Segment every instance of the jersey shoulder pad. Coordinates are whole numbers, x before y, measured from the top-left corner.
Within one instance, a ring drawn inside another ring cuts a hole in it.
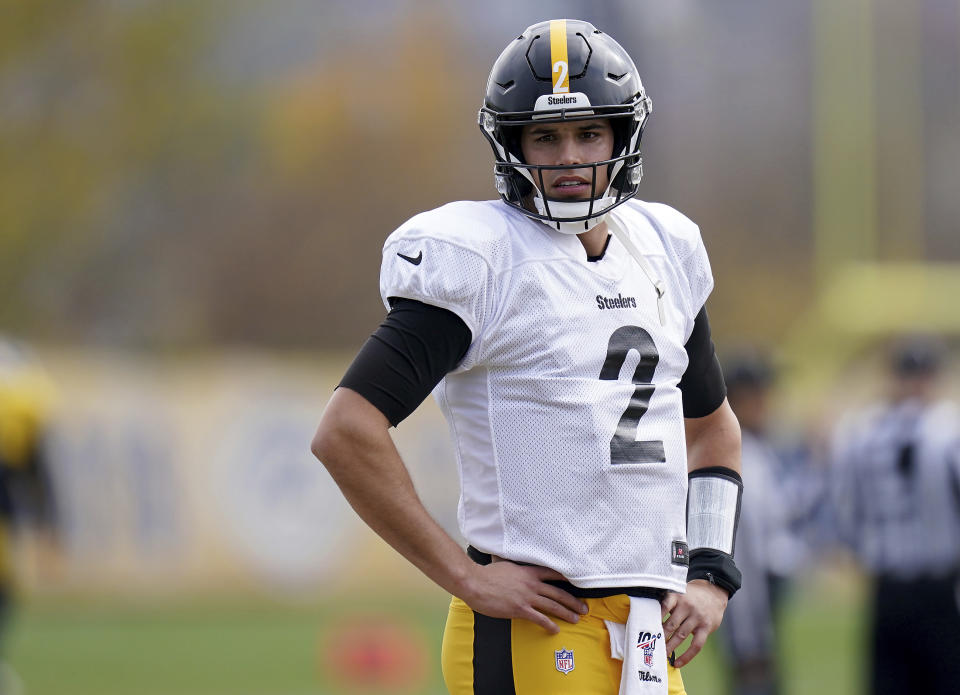
[[[662,237],[665,245],[674,251],[680,258],[684,258],[695,252],[698,246],[703,246],[699,227],[685,215],[671,206],[661,203],[641,201],[635,201],[635,206],[650,220]]]
[[[714,285],[711,266],[698,226],[686,216],[669,205],[642,201],[636,201],[635,208],[643,214],[658,233],[666,251],[686,279],[690,293],[690,310],[694,316],[704,305]]]
[[[497,207],[485,202],[459,201],[415,215],[389,236],[385,243],[385,247],[404,241],[425,240],[462,247],[486,258],[492,263],[502,259],[503,252],[508,250],[509,230],[502,213]]]
[[[388,309],[390,297],[402,297],[417,300],[453,311],[465,322],[475,338],[481,330],[493,300],[494,282],[500,270],[508,265],[510,252],[508,228],[499,212],[489,204],[465,201],[449,204],[414,216],[390,235],[384,245],[380,281],[381,296]]]

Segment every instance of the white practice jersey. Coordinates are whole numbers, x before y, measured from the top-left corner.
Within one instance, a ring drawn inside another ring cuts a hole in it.
[[[442,307],[456,313],[472,331],[472,342],[462,362],[433,391],[447,419],[454,440],[461,481],[459,524],[464,538],[477,549],[513,560],[551,567],[582,588],[644,586],[684,591],[687,568],[675,555],[677,545],[685,543],[687,472],[680,380],[688,364],[684,345],[714,283],[698,227],[669,206],[631,200],[609,213],[608,222],[626,230],[665,286],[665,325],[659,320],[654,285],[614,235],[602,259],[590,263],[577,236],[561,234],[498,201],[453,203],[413,217],[385,242],[380,289],[386,306],[390,297],[403,297]]]

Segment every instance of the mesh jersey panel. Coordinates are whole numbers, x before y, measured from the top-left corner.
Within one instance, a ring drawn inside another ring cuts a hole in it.
[[[460,524],[464,537],[479,550],[555,568],[581,587],[648,586],[684,590],[686,567],[671,563],[671,542],[685,540],[686,457],[681,395],[677,385],[688,363],[684,347],[697,313],[713,284],[698,228],[670,208],[631,201],[613,212],[666,285],[667,326],[660,326],[653,286],[617,239],[612,239],[603,260],[590,263],[577,237],[559,234],[498,202],[454,204],[417,216],[392,235],[385,244],[381,294],[408,297],[454,310],[470,326],[474,339],[463,363],[434,390],[454,437],[461,477]],[[398,251],[411,257],[423,250],[422,264],[416,266],[396,256]],[[610,449],[613,440],[622,451],[616,463]]]
[[[502,219],[495,209],[475,208],[468,219],[461,214],[462,204],[451,204],[414,217],[390,236],[384,245],[380,284],[381,297],[389,310],[389,297],[402,297],[414,299],[450,310],[463,320],[472,333],[473,343],[456,371],[465,371],[475,364],[483,328],[493,310],[497,296],[495,267],[509,266],[510,260],[509,238],[502,234]],[[416,265],[400,256],[420,259]]]

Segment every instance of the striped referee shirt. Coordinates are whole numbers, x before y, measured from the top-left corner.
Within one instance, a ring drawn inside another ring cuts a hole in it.
[[[906,400],[897,403],[873,406],[844,420],[838,428],[834,442],[831,492],[838,535],[842,543],[850,547],[865,569],[875,574],[905,579],[945,575],[960,568],[960,414],[954,404],[943,401],[927,403],[916,400]]]

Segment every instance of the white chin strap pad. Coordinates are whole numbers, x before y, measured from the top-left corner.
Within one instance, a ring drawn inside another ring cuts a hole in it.
[[[591,200],[570,202],[550,201],[549,206],[549,215],[554,219],[541,221],[565,234],[578,234],[586,232],[595,227],[605,220],[607,210],[613,206],[616,201],[615,197],[605,197],[593,200],[593,215],[589,220],[571,221],[563,221],[570,218],[583,217],[590,214]],[[547,205],[538,191],[534,197],[534,202],[537,212],[541,215],[547,216]]]

